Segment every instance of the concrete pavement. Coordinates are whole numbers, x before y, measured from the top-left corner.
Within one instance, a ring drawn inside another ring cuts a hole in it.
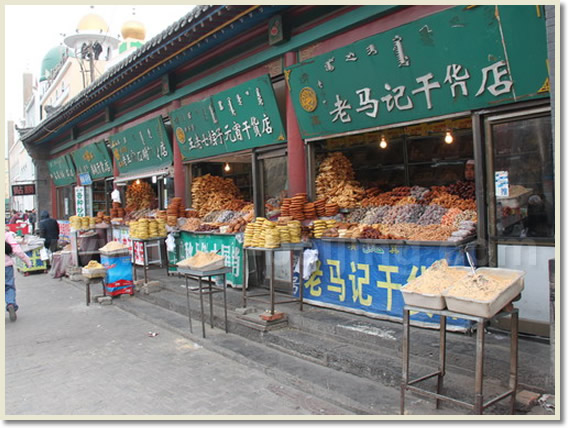
[[[26,277],[16,274],[17,300],[20,306],[17,322],[12,323],[5,315],[6,351],[6,379],[5,412],[8,417],[26,415],[268,415],[350,415],[349,411],[325,402],[274,380],[261,372],[210,351],[188,339],[125,312],[113,305],[85,304],[82,289],[40,273]],[[148,333],[159,333],[153,337]]]

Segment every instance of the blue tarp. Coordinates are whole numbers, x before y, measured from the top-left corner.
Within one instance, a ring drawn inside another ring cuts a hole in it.
[[[376,315],[386,318],[402,319],[404,302],[400,288],[427,268],[435,261],[445,258],[452,267],[468,265],[463,246],[456,246],[377,244],[363,244],[359,242],[340,242],[315,239],[311,242],[318,251],[318,268],[304,284],[304,300],[317,305],[339,308],[346,311]],[[425,313],[411,313],[411,320],[432,324],[439,324],[439,316]],[[470,327],[471,322],[462,319],[447,319],[448,326]],[[298,296],[299,278],[297,272],[294,276],[294,294]]]

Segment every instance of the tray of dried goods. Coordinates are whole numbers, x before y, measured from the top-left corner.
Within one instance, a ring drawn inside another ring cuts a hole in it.
[[[211,271],[220,269],[225,267],[225,257],[220,255],[215,252],[207,252],[197,251],[195,255],[191,257],[185,259],[177,263],[178,268],[184,269],[190,269],[202,271]]]
[[[500,268],[477,268],[475,275],[467,275],[450,288],[443,293],[448,309],[455,312],[487,318],[491,318],[496,314],[504,307],[518,296],[524,288],[524,280],[525,272],[519,270],[515,270]]]
[[[453,286],[457,281],[471,273],[471,268],[460,266],[449,266],[444,258],[435,262],[418,277],[410,281],[401,288],[405,304],[420,307],[437,310],[441,310],[446,308],[446,303],[443,294],[444,290]]]
[[[106,270],[103,265],[99,263],[92,259],[87,265],[83,267],[81,271],[82,275],[86,278],[98,278],[106,276]]]
[[[107,256],[114,256],[129,255],[129,248],[121,243],[115,241],[111,241],[104,246],[99,249],[100,253]]]

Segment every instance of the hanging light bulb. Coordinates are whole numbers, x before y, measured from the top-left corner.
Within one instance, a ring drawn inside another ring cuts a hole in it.
[[[140,183],[140,179],[137,179],[136,182],[137,185],[141,184]]]
[[[228,162],[227,162],[224,167],[224,169],[226,172],[230,172],[231,168]]]
[[[448,144],[452,144],[454,140],[454,138],[450,130],[447,130],[446,133],[444,140],[445,143]]]
[[[380,148],[385,149],[386,149],[388,144],[386,140],[384,136],[385,135],[381,136],[380,145],[379,143]]]

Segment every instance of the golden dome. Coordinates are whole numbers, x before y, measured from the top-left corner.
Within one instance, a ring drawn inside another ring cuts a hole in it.
[[[129,38],[144,41],[146,32],[145,27],[141,22],[134,20],[129,20],[122,25],[121,32],[122,36],[124,40],[129,39]]]
[[[109,31],[109,27],[102,17],[94,13],[90,13],[81,18],[77,26],[77,31],[99,31],[103,33],[107,33]]]

